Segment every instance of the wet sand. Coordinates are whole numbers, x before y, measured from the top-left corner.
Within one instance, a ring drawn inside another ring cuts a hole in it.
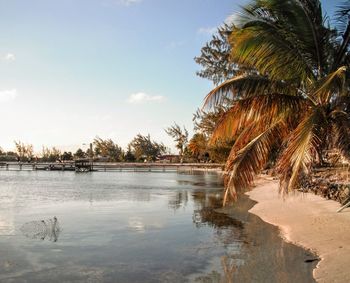
[[[282,282],[289,283],[315,282],[313,275],[313,269],[316,267],[318,260],[317,256],[311,251],[296,245],[285,241],[280,235],[278,227],[265,222],[259,217],[254,214],[247,212],[258,203],[243,195],[233,207],[227,207],[218,209],[215,211],[223,213],[243,223],[243,234],[241,238],[243,242],[240,252],[236,261],[243,263],[237,265],[232,277],[232,281],[226,282],[261,282],[278,283]]]
[[[257,181],[256,187],[251,192],[247,193],[251,199],[258,202],[250,211],[258,216],[263,220],[279,227],[282,235],[287,241],[308,248],[317,253],[321,260],[314,271],[314,277],[317,282],[350,282],[350,273],[349,269],[350,255],[350,209],[348,208],[339,213],[335,213],[341,204],[309,193],[305,194],[298,193],[289,196],[283,200],[278,193],[278,183],[270,178],[262,178]]]

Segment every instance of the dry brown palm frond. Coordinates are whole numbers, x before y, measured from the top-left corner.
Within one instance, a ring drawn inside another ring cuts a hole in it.
[[[274,94],[261,95],[240,100],[234,103],[230,110],[225,113],[218,122],[211,139],[211,143],[220,138],[230,138],[234,137],[252,123],[256,123],[256,126],[261,125],[261,118],[266,125],[263,126],[270,125],[281,118],[281,116],[288,116],[291,110],[294,112],[296,117],[305,111],[306,111],[310,104],[306,99],[300,96],[296,96],[277,93],[272,93]]]
[[[244,127],[244,128],[239,134],[235,140],[235,142],[232,148],[232,151],[237,152],[247,145],[250,141],[261,133],[265,131],[273,125],[273,124],[282,120],[285,122],[285,129],[284,133],[288,135],[288,130],[290,131],[294,129],[298,123],[298,121],[302,118],[300,114],[290,110],[285,112],[284,111],[281,115],[277,115],[272,122],[270,115],[263,115],[258,121],[254,121]]]
[[[285,194],[296,188],[298,186],[302,173],[308,173],[310,169],[310,166],[316,157],[322,144],[322,137],[323,129],[327,127],[327,122],[324,109],[320,107],[316,108],[313,108],[305,117],[296,129],[291,134],[287,146],[282,155],[278,163],[278,171],[280,175],[280,192]]]
[[[226,185],[224,199],[224,206],[230,198],[234,200],[237,198],[237,193],[241,191],[246,190],[251,186],[255,176],[259,173],[268,160],[269,154],[273,146],[285,135],[286,129],[286,125],[283,119],[281,119],[270,126],[270,127],[250,141],[246,146],[237,152],[232,149],[226,165]]]

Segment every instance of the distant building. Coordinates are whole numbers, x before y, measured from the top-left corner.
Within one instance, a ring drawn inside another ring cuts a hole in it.
[[[180,156],[178,155],[162,155],[157,157],[156,162],[165,163],[176,163],[180,162]]]

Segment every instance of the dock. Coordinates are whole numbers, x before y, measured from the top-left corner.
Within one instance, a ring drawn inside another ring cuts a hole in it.
[[[0,171],[62,171],[85,172],[120,172],[124,171],[137,172],[165,172],[174,171],[179,172],[207,171],[211,171],[221,169],[223,170],[224,164],[210,163],[159,163],[155,162],[135,163],[118,162],[114,163],[106,162],[92,162],[79,160],[81,161],[61,162],[50,162],[52,163],[40,162],[29,163],[23,162],[0,162]]]

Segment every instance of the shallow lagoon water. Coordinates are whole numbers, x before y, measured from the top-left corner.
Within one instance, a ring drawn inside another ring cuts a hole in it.
[[[215,210],[221,205],[222,189],[222,179],[216,174],[192,174],[133,172],[95,173],[77,174],[73,172],[20,172],[2,171],[0,177],[0,282],[282,282],[312,282],[312,267],[304,261],[314,256],[310,253],[293,245],[285,243],[279,238],[277,228],[246,212],[254,203],[245,197],[237,204],[233,219]],[[58,218],[61,230],[55,236],[43,234],[39,237],[32,237],[20,229],[36,221],[46,220],[55,216]]]

